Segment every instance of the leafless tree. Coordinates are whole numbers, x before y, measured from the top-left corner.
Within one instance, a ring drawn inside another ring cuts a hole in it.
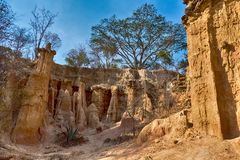
[[[34,45],[35,53],[34,58],[37,58],[38,56],[38,52],[37,54],[36,49],[41,47],[43,45],[44,37],[46,34],[48,30],[54,23],[54,19],[56,18],[57,14],[54,14],[48,10],[44,8],[40,9],[39,10],[36,6],[35,8],[32,12],[32,16],[33,16],[31,20],[30,21],[30,25],[32,29],[33,45]]]
[[[45,47],[48,43],[51,43],[52,48],[55,50],[59,49],[61,47],[62,43],[62,42],[58,34],[50,32],[48,32],[44,35],[43,42]]]
[[[27,52],[30,47],[31,41],[31,36],[29,32],[26,28],[21,28],[16,26],[16,28],[15,26],[10,37],[10,39],[8,43],[11,48],[13,52],[14,53],[18,56],[20,57],[23,56],[24,53]]]
[[[6,41],[8,39],[10,34],[10,30],[13,25],[14,18],[14,14],[10,7],[4,0],[0,0],[0,43],[4,43],[4,41]]]

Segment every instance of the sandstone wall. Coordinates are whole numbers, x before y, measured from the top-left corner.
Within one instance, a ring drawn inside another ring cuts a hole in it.
[[[131,103],[135,103],[135,105],[142,106],[144,102],[141,96],[145,93],[149,97],[154,108],[158,108],[163,102],[161,98],[165,92],[167,83],[175,79],[177,75],[175,72],[161,70],[151,71],[127,69],[102,69],[76,68],[62,65],[54,64],[52,71],[51,80],[54,88],[58,91],[61,87],[63,90],[67,89],[71,95],[78,90],[78,83],[81,82],[86,85],[86,96],[88,107],[91,103],[95,104],[99,111],[99,115],[100,119],[104,119],[107,115],[107,111],[110,104],[111,96],[111,86],[117,86],[118,90],[118,104],[119,106],[117,116],[117,120],[120,120],[123,113],[126,109],[129,102],[127,102],[133,91],[137,93],[137,95],[132,95],[134,99]]]
[[[184,0],[187,5],[186,10],[186,14],[183,18],[183,22],[185,25],[187,30],[189,59],[189,73],[191,89],[193,121],[194,127],[204,133],[217,136],[226,139],[233,138],[239,136],[240,116],[240,80],[240,60],[240,38],[240,0]]]
[[[53,142],[68,128],[83,130],[88,127],[93,128],[98,128],[110,123],[114,123],[120,121],[125,113],[129,111],[138,121],[147,122],[157,117],[161,118],[183,109],[185,105],[185,93],[178,90],[177,77],[176,72],[160,70],[154,71],[126,69],[98,69],[80,68],[80,69],[52,63],[52,59],[55,52],[48,48],[38,49],[41,55],[37,62],[29,65],[30,66],[22,69],[24,73],[14,74],[8,78],[7,85],[3,91],[6,102],[4,101],[5,114],[0,114],[0,119],[8,117],[2,126],[3,121],[0,122],[0,130],[5,126],[9,126],[7,135],[11,134],[11,138],[13,142],[23,144],[36,144],[45,141],[49,141]]]
[[[89,88],[94,85],[99,84],[106,84],[113,85],[117,83],[120,84],[125,84],[130,79],[141,79],[141,71],[139,71],[131,69],[104,69],[98,68],[100,69],[84,68],[76,68],[63,65],[54,64],[52,70],[52,76],[51,76],[53,80],[58,80],[64,82],[64,80],[67,84],[69,81],[71,85],[75,85],[76,82],[80,80],[82,82],[86,84],[86,88]],[[147,71],[146,75],[146,79],[150,80],[153,82],[157,83],[158,82],[160,86],[161,85],[163,84],[165,80],[170,80],[176,77],[176,73],[172,71],[158,70],[154,70],[156,71]]]

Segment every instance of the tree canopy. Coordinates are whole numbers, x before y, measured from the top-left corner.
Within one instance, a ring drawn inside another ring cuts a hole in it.
[[[123,62],[123,67],[128,67],[136,69],[164,68],[168,65],[171,65],[173,62],[173,54],[186,49],[186,36],[184,28],[181,24],[174,24],[170,22],[166,21],[164,17],[158,14],[156,9],[153,5],[145,4],[133,12],[132,16],[128,17],[124,19],[118,19],[115,15],[110,18],[101,20],[100,24],[96,25],[92,27],[92,32],[90,42],[92,48],[98,49],[98,53],[101,52],[105,54],[111,53],[112,56],[116,56],[120,58]]]
[[[72,49],[68,52],[66,57],[65,60],[67,63],[67,64],[71,66],[80,68],[81,67],[89,65],[90,62],[88,57],[87,54],[86,49],[82,46],[80,46],[80,47],[76,49]]]

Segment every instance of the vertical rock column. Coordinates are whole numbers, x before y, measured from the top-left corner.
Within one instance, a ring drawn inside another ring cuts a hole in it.
[[[118,104],[118,87],[116,86],[111,86],[111,91],[112,95],[108,109],[107,114],[107,120],[110,122],[116,122],[117,120],[117,111],[119,107]]]
[[[145,69],[143,69],[138,71],[141,78],[140,77],[141,83],[141,85],[143,89],[141,90],[143,90],[142,97],[142,106],[141,110],[142,110],[141,116],[141,120],[144,120],[146,118],[148,119],[153,116],[149,116],[153,113],[153,109],[152,105],[151,100],[148,95],[147,90],[147,77],[146,73],[147,74]]]
[[[193,124],[194,128],[207,134],[217,136],[224,139],[230,139],[239,136],[239,132],[240,118],[239,114],[240,108],[240,95],[239,91],[240,87],[239,80],[239,75],[240,46],[239,38],[240,34],[239,30],[240,24],[240,15],[239,11],[240,7],[240,1],[226,0],[207,0],[203,1],[193,0],[184,0],[187,5],[185,12],[187,15],[182,18],[187,30],[188,44],[189,74],[191,92],[191,96]]]
[[[93,103],[89,106],[88,107],[88,126],[92,128],[99,128],[97,127],[101,126],[101,124],[99,120],[98,114],[98,110],[95,104]]]
[[[45,114],[47,108],[48,100],[48,89],[51,69],[53,62],[53,58],[56,52],[51,50],[51,44],[47,44],[46,48],[42,48],[38,49],[40,56],[37,62],[36,67],[31,74],[23,91],[23,97],[20,110],[15,127],[12,134],[12,141],[19,144],[36,144],[40,142],[42,135],[41,129],[43,125]]]
[[[85,84],[82,82],[80,82],[79,87],[79,91],[74,93],[73,102],[73,107],[75,118],[75,122],[77,127],[81,130],[82,130],[86,127],[87,123],[86,115],[87,113],[86,95],[85,90]]]
[[[137,89],[136,89],[137,87],[136,80],[129,80],[127,87],[127,109],[129,113],[133,116],[136,114],[137,106],[137,102],[140,101],[139,97],[136,95],[138,95],[137,93]]]
[[[91,102],[95,104],[98,110],[98,115],[100,120],[104,119],[105,117],[106,119],[108,107],[110,102],[111,96],[110,86],[106,84],[101,84],[99,85],[95,85],[91,87],[92,92],[93,91],[92,95],[92,99]]]

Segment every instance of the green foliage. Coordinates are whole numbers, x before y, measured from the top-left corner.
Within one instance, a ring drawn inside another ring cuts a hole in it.
[[[87,58],[87,53],[85,48],[81,46],[80,48],[76,49],[71,49],[67,54],[67,58],[66,56],[65,60],[67,63],[67,64],[71,66],[80,68],[81,67],[89,65],[90,61],[88,57]]]
[[[97,53],[101,53],[107,57],[111,56],[120,58],[123,62],[122,66],[126,66],[137,69],[150,68],[154,66],[158,66],[162,68],[167,65],[172,65],[173,54],[182,50],[186,49],[186,36],[184,28],[181,24],[174,24],[165,20],[165,18],[158,14],[156,9],[153,5],[145,4],[133,12],[132,16],[124,19],[117,19],[115,15],[110,18],[101,20],[100,24],[92,27],[92,33],[90,43],[91,48]]]
[[[179,61],[177,65],[177,69],[181,71],[180,72],[183,74],[186,74],[187,68],[189,64],[188,63],[188,59],[187,54],[184,54],[183,58]]]
[[[75,129],[71,127],[66,127],[66,132],[64,132],[64,134],[67,140],[67,144],[68,143],[73,140],[75,140],[77,135],[78,129],[78,128]]]
[[[109,40],[108,41],[104,39],[98,38],[94,38],[96,39],[91,39],[91,43],[90,46],[92,50],[91,54],[92,58],[91,60],[92,64],[93,67],[102,68],[118,68],[118,66],[122,61],[121,59],[117,58],[117,47],[115,43],[113,41]]]
[[[119,68],[119,64],[121,64],[122,60],[118,58],[117,58],[116,54],[113,54],[105,52],[106,53],[93,51],[90,53],[91,57],[90,64],[91,62],[91,67],[96,68]]]

